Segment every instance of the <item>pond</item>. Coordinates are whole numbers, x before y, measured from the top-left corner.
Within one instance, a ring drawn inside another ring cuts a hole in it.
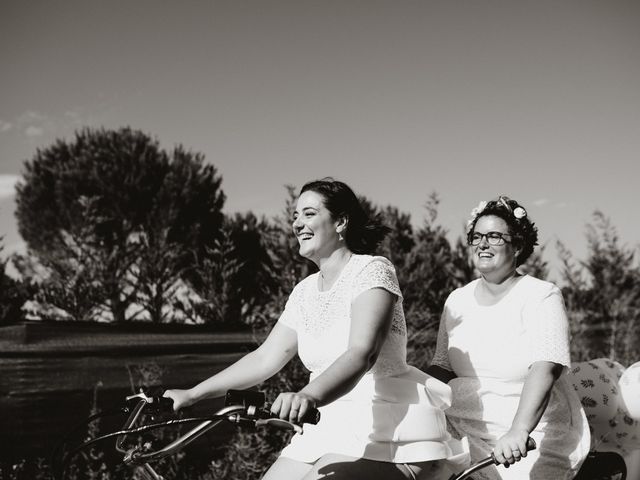
[[[207,329],[172,326],[134,325],[123,326],[95,324],[27,322],[0,328],[0,442],[3,446],[1,460],[10,462],[25,457],[48,456],[56,443],[75,426],[97,410],[106,410],[121,406],[125,396],[137,391],[143,386],[187,387],[222,369],[255,347],[256,341],[249,332],[233,332],[213,333]],[[204,403],[198,408],[216,408],[216,404]],[[114,427],[123,420],[111,418]]]

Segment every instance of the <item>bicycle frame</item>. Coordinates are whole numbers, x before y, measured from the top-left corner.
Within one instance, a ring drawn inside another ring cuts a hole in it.
[[[255,419],[259,406],[254,404],[263,403],[263,396],[255,396],[255,392],[250,392],[254,396],[247,406],[247,399],[241,392],[233,391],[227,396],[227,401],[240,401],[244,403],[228,405],[219,410],[215,415],[217,419],[204,421],[172,442],[159,449],[145,452],[139,447],[128,449],[124,448],[124,435],[117,438],[116,449],[124,455],[124,464],[143,467],[141,471],[146,480],[163,480],[162,476],[157,473],[149,463],[156,461],[176,453],[199,437],[223,422],[241,423],[248,420],[253,422],[255,426],[267,424],[275,424],[298,431],[302,431],[301,426],[279,419]],[[140,399],[125,423],[124,428],[128,429],[134,426],[142,413],[145,406],[152,403],[152,398],[142,393],[126,398],[130,400],[136,398]],[[459,474],[454,474],[449,480],[463,480],[479,470],[493,464],[498,464],[492,455],[473,465]],[[535,442],[530,438],[527,444],[528,451],[536,448]]]
[[[134,407],[127,409],[130,413],[121,430],[101,436],[86,442],[74,451],[77,451],[99,440],[116,436],[115,449],[123,455],[123,461],[127,466],[138,467],[138,473],[146,480],[165,480],[150,464],[177,453],[198,438],[224,422],[230,422],[236,424],[248,424],[255,427],[266,425],[270,425],[302,432],[302,426],[271,416],[262,392],[229,391],[225,406],[214,414],[206,417],[164,421],[159,423],[138,425],[150,406],[152,413],[173,408],[165,402],[169,401],[161,397],[151,397],[142,392],[126,398],[127,402],[137,401]],[[199,422],[196,426],[160,448],[154,448],[149,444],[126,447],[126,436],[157,428],[185,422]],[[448,480],[466,480],[474,473],[492,464],[499,465],[492,455],[472,465],[461,473],[452,475]],[[536,449],[535,442],[530,437],[527,443],[527,450]],[[319,416],[316,410],[316,415],[307,423],[317,423]]]
[[[242,403],[227,405],[216,412],[211,420],[205,420],[187,432],[163,447],[156,450],[144,449],[147,447],[134,447],[128,449],[124,446],[126,434],[118,435],[116,442],[116,450],[124,455],[123,462],[128,465],[142,467],[141,473],[149,480],[163,480],[162,476],[155,471],[149,462],[154,462],[176,453],[207,432],[224,422],[229,422],[238,424],[249,422],[255,426],[272,425],[293,430],[299,433],[303,430],[301,426],[278,418],[264,418],[265,410],[260,408],[264,406],[264,395],[256,392],[250,392],[244,396],[237,391],[230,391],[227,396],[226,403],[230,401],[242,401]],[[143,391],[138,394],[126,398],[129,401],[138,398],[139,400],[124,424],[124,430],[135,429],[136,423],[140,419],[145,407],[153,403],[156,397],[149,397]]]

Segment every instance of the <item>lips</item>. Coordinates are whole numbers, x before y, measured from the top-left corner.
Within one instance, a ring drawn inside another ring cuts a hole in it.
[[[478,254],[479,259],[480,258],[492,258],[494,255],[490,253],[486,252],[482,252]]]
[[[313,234],[309,233],[302,233],[304,234],[299,234],[298,237],[299,241],[303,241],[311,239],[313,236]]]

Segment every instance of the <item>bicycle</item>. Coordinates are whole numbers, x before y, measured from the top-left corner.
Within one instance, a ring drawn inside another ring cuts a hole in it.
[[[275,417],[270,411],[270,405],[265,402],[265,396],[262,392],[242,390],[230,390],[225,397],[225,406],[210,416],[201,417],[178,418],[139,425],[137,423],[149,412],[153,422],[156,415],[173,411],[171,400],[158,395],[149,395],[143,391],[137,394],[126,397],[126,406],[119,410],[129,415],[121,429],[91,439],[74,448],[65,454],[62,450],[54,454],[54,479],[64,480],[66,467],[76,453],[100,441],[116,437],[115,450],[123,455],[123,463],[132,467],[140,467],[139,471],[145,480],[165,480],[150,464],[174,454],[181,450],[195,440],[224,422],[256,428],[263,426],[288,429],[297,432],[303,432],[303,426]],[[195,427],[167,444],[158,448],[147,442],[127,447],[127,437],[167,426],[188,423],[199,423]],[[492,455],[469,467],[461,473],[452,475],[449,480],[468,480],[472,474],[490,465],[500,465]],[[313,409],[302,419],[302,423],[316,424],[321,418],[318,410]],[[527,444],[527,449],[532,450],[536,448],[535,442],[530,438]],[[99,416],[93,415],[88,421],[94,420]],[[60,458],[59,465],[56,469],[58,454]]]

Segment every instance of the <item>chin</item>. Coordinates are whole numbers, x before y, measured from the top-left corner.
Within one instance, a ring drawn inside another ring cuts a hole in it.
[[[485,271],[490,271],[494,269],[495,267],[496,266],[487,262],[475,262],[474,265],[477,270],[482,272]]]
[[[304,258],[309,259],[311,255],[311,253],[310,249],[305,248],[301,246],[299,249],[299,255]]]

